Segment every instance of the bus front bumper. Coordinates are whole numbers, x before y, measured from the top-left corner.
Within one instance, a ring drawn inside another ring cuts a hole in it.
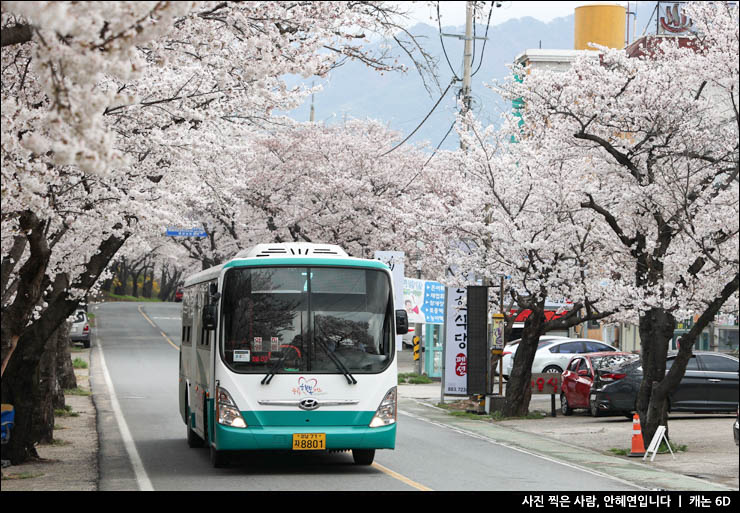
[[[325,435],[326,450],[369,449],[395,449],[396,423],[387,426],[372,428],[365,426],[324,426],[308,429],[303,426],[261,426],[242,428],[235,428],[217,424],[215,428],[215,445],[217,450],[235,451],[240,450],[293,450],[293,435],[301,433],[320,433]]]

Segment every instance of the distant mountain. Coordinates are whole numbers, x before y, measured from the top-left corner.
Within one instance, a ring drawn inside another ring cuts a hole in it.
[[[397,48],[392,50],[409,69],[407,73],[379,73],[358,62],[348,62],[331,73],[328,79],[303,79],[295,76],[288,81],[290,85],[315,83],[323,85],[323,91],[315,95],[315,120],[331,124],[341,122],[344,118],[374,119],[382,121],[405,136],[413,131],[430,111],[452,79],[452,72],[443,52],[438,26],[419,24],[409,30],[437,60],[440,90],[430,95],[407,55]],[[521,18],[490,26],[485,47],[482,40],[476,40],[473,71],[477,71],[472,79],[473,110],[482,121],[498,125],[501,114],[511,108],[485,84],[504,80],[510,73],[508,67],[520,53],[533,48],[556,49],[572,49],[574,45],[574,14],[545,23],[530,17]],[[443,100],[410,141],[415,142],[428,141],[432,149],[438,145],[452,124],[457,107],[456,96],[462,86],[459,82],[452,86]],[[463,40],[452,37],[443,37],[444,49],[458,77],[462,77]],[[285,114],[297,120],[306,121],[310,118],[310,98],[300,107]],[[638,17],[646,23],[655,2],[643,2]],[[460,144],[454,130],[443,144],[442,149],[453,149]],[[465,34],[463,27],[442,27],[442,33]],[[487,27],[483,25],[476,25],[475,36],[483,36]]]

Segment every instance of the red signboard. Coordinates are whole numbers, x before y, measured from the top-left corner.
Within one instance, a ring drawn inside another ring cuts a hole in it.
[[[509,314],[516,315],[514,322],[524,322],[526,319],[532,312],[531,310],[525,310],[519,311],[515,310],[511,310]],[[558,314],[554,311],[545,311],[545,317],[546,321],[557,319],[565,315],[568,312],[565,312]]]

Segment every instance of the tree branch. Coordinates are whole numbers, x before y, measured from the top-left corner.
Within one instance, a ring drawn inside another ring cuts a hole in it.
[[[0,29],[0,46],[3,47],[30,42],[32,38],[32,26],[28,24],[21,25],[18,25],[7,27]]]

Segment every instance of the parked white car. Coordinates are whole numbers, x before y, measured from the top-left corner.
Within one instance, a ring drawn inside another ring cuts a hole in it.
[[[531,370],[532,373],[562,373],[573,355],[579,353],[618,351],[618,349],[601,341],[589,339],[575,339],[564,337],[544,336],[540,339]],[[504,350],[503,375],[506,380],[510,375],[517,346],[513,346],[511,351],[507,354],[507,349]]]
[[[521,339],[516,339],[511,342],[506,344],[502,354],[503,364],[502,366],[504,379],[508,380],[513,364],[513,359]],[[570,337],[545,335],[539,338],[538,349],[554,341],[566,340],[570,340]]]
[[[90,328],[86,311],[80,309],[75,312],[73,321],[70,330],[70,338],[73,343],[77,342],[81,342],[85,348],[90,348]]]

